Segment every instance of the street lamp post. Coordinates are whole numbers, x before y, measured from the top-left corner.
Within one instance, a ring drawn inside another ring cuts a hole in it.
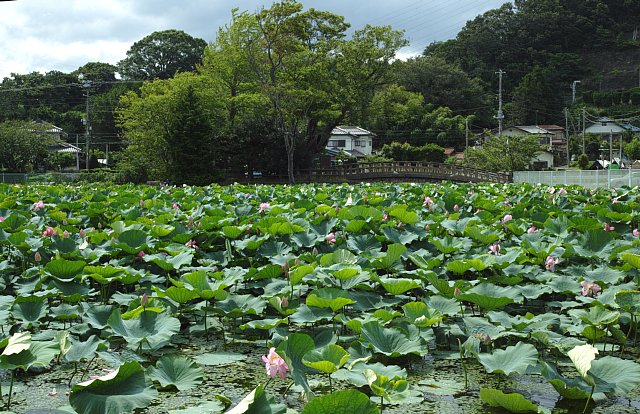
[[[87,79],[84,79],[84,75],[81,73],[77,76],[81,83],[82,88],[85,90],[85,95],[86,99],[85,118],[84,122],[85,124],[85,133],[86,155],[86,170],[89,170],[90,166],[90,122],[89,113],[90,109],[89,105],[91,81]]]

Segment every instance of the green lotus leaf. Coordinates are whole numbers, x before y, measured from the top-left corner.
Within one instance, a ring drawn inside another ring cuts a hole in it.
[[[274,264],[268,264],[258,269],[258,271],[251,277],[253,280],[270,279],[279,277],[283,274],[283,270],[282,266]]]
[[[417,213],[411,211],[407,211],[405,206],[398,206],[389,212],[389,216],[396,218],[399,221],[406,224],[414,224],[418,222],[419,218]]]
[[[266,319],[256,320],[240,325],[240,329],[244,330],[248,328],[255,329],[265,330],[269,330],[284,324],[288,324],[288,318],[277,319],[279,318],[268,318]]]
[[[99,347],[107,349],[109,345],[92,334],[89,338],[83,341],[73,341],[69,351],[64,356],[64,360],[68,362],[79,362],[83,360],[89,360],[94,357]]]
[[[119,309],[116,309],[109,318],[108,324],[112,329],[115,335],[123,337],[127,342],[128,346],[133,349],[138,348],[154,350],[160,349],[168,344],[173,336],[179,332],[180,328],[180,321],[176,318],[170,316],[165,313],[156,313],[149,311],[142,312],[139,318],[127,320],[123,320]]]
[[[616,311],[610,311],[601,306],[592,306],[588,311],[581,309],[571,309],[568,313],[572,316],[586,323],[597,326],[602,326],[611,324],[617,321],[620,316],[620,313]]]
[[[365,370],[370,369],[378,375],[382,375],[392,379],[397,378],[407,379],[407,370],[395,365],[384,365],[378,362],[371,364],[367,363],[369,357],[364,358],[358,359],[346,365],[341,369],[332,374],[331,377],[335,379],[345,381],[356,387],[362,387],[368,384],[367,380],[364,375]]]
[[[161,297],[165,296],[178,303],[179,304],[184,304],[189,302],[199,297],[198,293],[190,289],[173,286],[171,286],[164,291],[158,290],[158,295]]]
[[[290,270],[289,275],[289,280],[292,285],[297,285],[302,281],[305,276],[314,274],[315,270],[314,266],[310,265],[300,265]]]
[[[174,256],[162,254],[156,254],[143,256],[146,262],[151,262],[157,265],[161,268],[166,271],[178,270],[181,268],[191,264],[193,260],[193,251],[184,251]]]
[[[45,265],[45,270],[51,275],[61,281],[69,282],[73,280],[77,275],[81,273],[86,265],[86,262],[82,261],[77,261],[67,260],[63,258],[52,260]]]
[[[400,264],[401,257],[405,253],[407,249],[404,245],[400,244],[392,244],[387,247],[386,253],[381,257],[373,261],[373,265],[376,269],[380,269],[388,271],[392,270],[396,266]]]
[[[46,316],[48,312],[47,304],[44,302],[44,298],[36,296],[20,296],[17,297],[12,310],[14,317],[20,320],[25,324],[38,324],[40,320]]]
[[[533,345],[521,342],[519,342],[514,346],[510,346],[503,350],[499,349],[494,351],[493,354],[478,354],[478,360],[489,373],[495,372],[509,375],[512,373],[524,374],[529,367],[537,364],[538,356],[537,350]]]
[[[615,293],[615,302],[619,305],[621,309],[636,315],[640,314],[640,291],[636,290],[623,290]]]
[[[214,312],[220,313],[233,318],[245,315],[260,315],[266,307],[267,303],[264,299],[250,295],[240,295],[230,294],[225,300],[217,302],[217,306],[214,308]]]
[[[16,353],[8,354],[0,354],[0,369],[9,370],[20,368],[26,371],[33,367],[40,368],[46,368],[57,354],[60,352],[58,343],[54,341],[31,341],[29,348]]]
[[[305,304],[301,304],[290,317],[290,321],[299,324],[317,323],[316,322],[331,320],[334,316],[331,310],[327,308],[321,308],[313,306],[308,306]]]
[[[405,230],[399,230],[396,228],[389,225],[381,228],[381,230],[386,239],[396,244],[404,245],[408,245],[419,238],[419,234]]]
[[[602,231],[601,229],[593,230],[589,230],[577,237],[577,242],[573,243],[572,246],[577,255],[588,258],[597,258],[604,259],[608,258],[615,246],[612,242],[614,237],[608,232]]]
[[[112,313],[115,308],[114,305],[93,304],[83,303],[84,313],[82,317],[83,321],[91,326],[96,329],[100,330],[105,328],[108,324],[108,320]]]
[[[287,411],[285,405],[281,404],[275,404],[274,398],[265,392],[264,387],[265,386],[259,385],[233,408],[229,410],[226,414],[283,414]]]
[[[460,250],[467,250],[472,247],[472,243],[471,239],[458,237],[446,236],[443,238],[434,237],[430,239],[431,243],[443,254],[451,254],[456,252]]]
[[[610,356],[606,356],[592,362],[588,372],[589,376],[593,378],[596,386],[596,391],[603,392],[612,392],[619,395],[627,395],[637,387],[640,383],[640,364],[632,361]]]
[[[542,368],[541,372],[543,377],[550,383],[559,394],[565,398],[573,400],[586,400],[591,395],[591,386],[585,382],[582,378],[563,378],[552,365],[541,361]],[[594,393],[594,399],[597,397]]]
[[[362,337],[373,347],[375,351],[394,358],[405,355],[411,354],[422,355],[427,353],[427,347],[421,343],[420,339],[412,338],[397,329],[391,328],[383,328],[378,321],[372,321],[363,324],[361,330]]]
[[[150,234],[154,237],[158,238],[162,238],[167,236],[174,232],[175,228],[176,227],[166,224],[156,224],[150,227]]]
[[[150,378],[159,382],[162,388],[174,387],[181,391],[184,391],[195,387],[199,385],[203,382],[203,370],[191,359],[183,356],[175,355],[162,356],[157,362],[156,365],[148,368],[147,372]]]
[[[378,406],[369,399],[369,397],[361,392],[356,390],[341,390],[313,399],[305,406],[301,414],[331,414],[342,413],[377,414],[381,413]]]
[[[403,305],[402,308],[407,319],[419,327],[426,327],[431,326],[442,321],[445,315],[440,314],[427,306],[424,302],[410,302]]]
[[[470,292],[472,293],[463,293],[458,296],[458,300],[467,301],[475,304],[485,311],[489,311],[502,308],[510,304],[514,303],[514,300],[509,297],[493,297],[476,293]]]
[[[322,288],[314,290],[311,294],[309,294],[306,300],[306,304],[311,307],[329,308],[334,312],[336,312],[347,305],[355,303],[355,301],[349,297],[348,292],[335,288]]]
[[[330,344],[321,348],[312,350],[304,354],[302,362],[305,366],[322,372],[330,374],[337,371],[339,369],[348,361],[350,354],[340,346],[335,344]]]
[[[496,242],[500,237],[498,233],[494,231],[488,230],[483,230],[477,226],[469,226],[464,229],[464,234],[474,240],[484,245],[490,245]]]
[[[359,254],[366,253],[375,256],[375,254],[381,251],[382,245],[378,239],[372,235],[368,234],[364,234],[360,235],[351,235],[347,240],[347,245],[349,249]]]
[[[421,288],[422,284],[418,281],[413,279],[401,278],[383,277],[378,279],[380,284],[386,291],[392,295],[400,295],[412,289]]]
[[[121,232],[118,236],[118,242],[117,246],[124,251],[130,254],[136,254],[143,250],[147,250],[148,246],[149,238],[146,232],[138,229],[132,229]]]
[[[504,394],[501,390],[485,388],[480,388],[480,397],[482,401],[493,407],[501,407],[512,413],[539,413],[539,407],[528,400],[521,394],[517,393]]]
[[[80,413],[105,414],[129,412],[137,408],[146,408],[157,395],[157,392],[145,376],[143,367],[136,361],[126,362],[111,373],[98,378],[77,384],[72,387],[69,397],[69,401],[74,410]]]
[[[357,262],[357,258],[354,254],[347,250],[343,249],[339,249],[332,253],[324,255],[320,258],[320,264],[327,267],[336,264],[341,264],[352,265]]]
[[[32,338],[30,332],[20,332],[12,335],[11,337],[7,338],[0,342],[0,348],[4,348],[2,351],[1,355],[8,355],[17,354],[30,348]]]
[[[405,379],[397,378],[390,378],[383,375],[379,375],[372,370],[366,369],[363,373],[372,392],[375,395],[383,398],[386,403],[395,404],[401,403],[408,399],[411,394],[408,383]]]
[[[294,383],[302,387],[306,393],[312,393],[306,375],[309,370],[303,362],[303,358],[307,352],[309,352],[315,348],[314,340],[308,335],[299,333],[295,333],[288,336],[281,342],[277,348],[277,353],[287,361]]]

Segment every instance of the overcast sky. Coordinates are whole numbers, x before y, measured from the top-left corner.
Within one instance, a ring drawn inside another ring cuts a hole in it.
[[[268,0],[24,0],[7,1],[0,0],[0,79],[13,73],[25,74],[34,71],[44,72],[58,70],[68,73],[89,62],[97,61],[115,64],[125,57],[127,51],[134,42],[155,31],[178,29],[210,42],[214,40],[218,28],[230,22],[232,7],[253,12],[272,3]],[[488,10],[498,7],[508,0],[300,0],[305,7],[329,11],[341,15],[356,29],[368,24],[377,25],[390,25],[396,29],[402,29],[411,44],[400,52],[400,57],[418,54],[431,42],[453,38],[466,22]]]

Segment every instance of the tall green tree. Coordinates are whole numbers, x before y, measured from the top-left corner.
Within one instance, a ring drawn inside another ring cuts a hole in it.
[[[464,151],[464,165],[470,167],[499,172],[510,171],[526,170],[529,166],[536,155],[543,149],[535,136],[521,136],[511,137],[504,135],[489,136],[484,142],[481,147],[470,147]]]
[[[181,30],[166,30],[153,33],[134,43],[127,53],[127,57],[118,63],[119,72],[127,79],[144,80],[167,79],[173,76],[178,72],[185,72],[194,71],[202,59],[206,43],[203,39],[195,38]]]
[[[159,80],[143,84],[140,93],[130,92],[121,98],[121,105],[116,111],[116,120],[128,145],[120,167],[138,180],[151,179],[169,179],[177,183],[204,184],[214,180],[218,170],[229,168],[229,152],[233,150],[232,142],[225,140],[227,128],[227,120],[224,107],[216,87],[208,77],[191,73],[183,73],[169,80]]]
[[[3,171],[14,172],[29,172],[47,164],[47,160],[50,154],[49,147],[60,140],[54,136],[46,132],[49,125],[40,123],[20,121],[5,121],[0,124],[0,167]]]
[[[306,168],[314,156],[325,147],[333,128],[347,119],[361,119],[376,89],[388,81],[390,63],[399,47],[405,44],[401,33],[386,27],[369,27],[354,32],[351,39],[345,40],[347,25],[342,17],[316,9],[304,10],[301,4],[291,0],[276,3],[254,14],[234,12],[232,24],[227,28],[228,35],[222,37],[223,41],[212,44],[216,57],[232,56],[226,59],[205,59],[204,72],[223,75],[233,98],[230,110],[236,117],[242,103],[268,104],[260,107],[272,121],[274,136],[284,144],[289,178],[293,182],[296,168]],[[210,69],[209,65],[234,65],[234,67]]]

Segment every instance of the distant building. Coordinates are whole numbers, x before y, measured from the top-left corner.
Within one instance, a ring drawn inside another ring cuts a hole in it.
[[[373,139],[376,135],[373,133],[357,126],[338,126],[333,129],[326,148],[328,153],[339,154],[343,154],[350,157],[360,158],[372,154],[373,143]]]

